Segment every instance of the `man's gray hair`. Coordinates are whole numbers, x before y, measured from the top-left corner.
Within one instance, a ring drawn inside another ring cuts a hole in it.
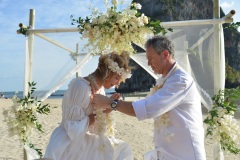
[[[145,46],[146,49],[152,46],[155,51],[160,55],[164,50],[168,50],[169,54],[174,58],[174,46],[172,42],[166,37],[164,36],[157,35],[151,38],[146,41]]]

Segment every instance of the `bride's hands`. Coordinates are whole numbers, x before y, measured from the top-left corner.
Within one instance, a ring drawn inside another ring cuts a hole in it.
[[[122,97],[121,96],[119,93],[115,93],[110,97],[111,101],[112,101],[116,99],[118,100]],[[113,111],[112,110],[112,109],[106,108],[103,112],[107,114],[108,114]]]
[[[111,104],[113,100],[118,99],[118,101],[121,97],[119,93],[115,93],[109,98],[106,96],[99,94],[94,94],[93,97],[92,103],[94,108],[100,108],[98,107],[105,109],[111,109],[110,104]]]
[[[115,100],[115,99],[119,100],[121,97],[121,95],[120,94],[115,92],[110,98],[111,100]]]

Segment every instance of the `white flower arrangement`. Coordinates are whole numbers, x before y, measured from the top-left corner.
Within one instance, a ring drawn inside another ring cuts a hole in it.
[[[160,134],[164,137],[170,141],[174,135],[173,133],[169,131],[168,127],[169,127],[170,120],[169,117],[169,113],[167,112],[155,118],[154,119],[154,126],[155,128],[160,130]],[[150,91],[147,96],[148,97],[152,95],[156,92],[163,87],[167,79],[168,78],[172,76],[175,72],[178,67],[177,63],[172,70],[164,77],[160,77],[160,78],[156,80],[156,85],[150,89]]]
[[[161,88],[162,88],[162,87],[166,80],[166,78],[164,78],[160,77],[160,78],[156,80],[156,85],[151,88],[150,89],[150,90],[147,96],[148,97],[152,95],[158,90]]]
[[[32,95],[35,89],[37,89],[33,87],[37,84],[33,82],[29,84],[30,92],[29,90],[28,95],[21,99],[16,96],[16,94],[12,97],[13,104],[9,110],[4,110],[3,112],[4,118],[4,122],[6,122],[8,126],[9,137],[10,136],[18,135],[20,141],[25,145],[27,145],[31,148],[35,149],[38,153],[41,158],[42,156],[41,149],[36,149],[32,143],[30,142],[29,138],[32,134],[34,130],[36,130],[42,132],[42,126],[39,122],[37,118],[38,113],[39,114],[48,114],[50,111],[49,107],[51,107],[47,104],[42,106],[40,102],[36,98],[32,97]]]
[[[105,51],[106,52],[115,51],[119,53],[123,51],[127,51],[133,54],[134,50],[131,44],[132,42],[141,46],[145,43],[147,37],[160,32],[164,34],[168,31],[167,30],[171,31],[173,29],[166,29],[160,26],[160,20],[154,21],[150,21],[150,18],[144,15],[145,14],[140,14],[137,10],[141,9],[141,5],[138,3],[134,3],[129,6],[121,11],[117,11],[118,0],[111,0],[112,5],[110,7],[105,0],[105,5],[107,9],[106,13],[99,12],[97,9],[93,10],[91,16],[84,19],[80,17],[78,19],[74,19],[71,15],[72,21],[72,25],[78,24],[79,31],[82,36],[81,39],[87,38],[88,41],[84,48],[90,49],[93,54],[99,54]],[[123,1],[120,3],[122,4],[125,2]]]
[[[94,127],[97,134],[101,136],[105,135],[107,136],[114,137],[114,133],[115,129],[114,128],[115,124],[114,123],[114,119],[112,117],[111,113],[106,114],[106,113],[103,112],[103,109],[99,108],[95,110],[94,109],[95,118]]]
[[[116,73],[121,76],[121,78],[125,80],[126,79],[131,77],[131,75],[130,71],[125,71],[125,69],[118,66],[118,64],[111,59],[109,58],[107,59],[108,67],[111,71]]]
[[[99,149],[102,151],[105,151],[106,142],[105,139],[107,137],[113,139],[110,141],[112,146],[119,144],[117,143],[119,142],[115,141],[114,132],[115,134],[115,125],[114,120],[112,116],[112,113],[108,113],[108,114],[103,112],[103,109],[99,108],[95,110],[94,111],[95,116],[94,129],[95,133],[99,136],[101,142],[100,143]]]
[[[162,115],[156,118],[154,118],[154,126],[156,129],[160,129],[161,131],[161,135],[163,136],[169,140],[171,140],[171,138],[175,135],[168,130],[170,120],[168,114],[168,112],[167,112]],[[157,81],[156,85],[154,87],[150,88],[150,91],[147,96],[148,97],[152,95],[158,90],[162,88],[166,80],[166,76],[165,78],[159,78]]]
[[[220,90],[219,93],[212,98],[214,102],[212,109],[209,111],[207,116],[204,122],[208,125],[207,130],[206,136],[211,136],[215,142],[220,144],[222,149],[227,152],[229,152],[235,154],[239,154],[240,152],[240,140],[239,125],[234,117],[234,113],[237,111],[237,107],[235,103],[234,104],[235,99],[240,97],[240,91],[239,87],[235,89],[230,89]]]

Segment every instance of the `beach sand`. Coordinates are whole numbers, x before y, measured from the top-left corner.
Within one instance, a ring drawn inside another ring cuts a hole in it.
[[[134,160],[143,160],[143,154],[152,149],[153,149],[153,120],[138,121],[135,117],[127,116],[119,112],[113,112],[117,129],[116,138],[120,139],[130,144],[132,147],[134,154]],[[11,137],[8,136],[7,127],[6,123],[3,120],[3,114],[2,116],[3,109],[6,109],[12,105],[11,99],[0,99],[0,160],[23,160],[23,148],[22,144],[18,141],[17,136]],[[32,143],[38,148],[43,149],[42,153],[44,153],[49,139],[52,132],[59,124],[61,121],[61,103],[62,99],[47,99],[44,103],[50,104],[51,108],[51,113],[48,115],[39,115],[39,120],[43,125],[44,133],[35,132],[31,138]],[[207,160],[212,160],[213,150],[212,144],[210,139],[205,139],[205,147],[207,158]],[[225,155],[225,160],[239,160],[240,157],[235,155]],[[125,100],[130,101],[140,99],[140,97],[125,97]],[[206,109],[203,108],[203,119],[206,115]],[[207,127],[204,125],[205,129]]]

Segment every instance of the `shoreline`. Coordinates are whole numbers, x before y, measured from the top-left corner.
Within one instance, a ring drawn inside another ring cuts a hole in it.
[[[137,118],[125,115],[119,112],[113,112],[113,118],[114,116],[116,126],[115,127],[117,131],[115,135],[116,138],[124,141],[127,143],[129,143],[132,148],[134,155],[134,160],[143,160],[143,154],[153,149],[153,119],[138,121]],[[48,99],[42,104],[49,104],[51,107],[51,111],[49,115],[39,115],[39,121],[43,126],[44,133],[35,132],[30,138],[33,144],[38,148],[43,149],[42,152],[44,155],[48,141],[53,130],[60,124],[61,120],[61,106],[62,98],[57,99]],[[23,159],[23,148],[22,144],[18,141],[17,136],[9,137],[7,130],[7,126],[5,122],[3,122],[3,109],[6,109],[12,105],[12,99],[0,99],[0,129],[1,127],[0,136],[0,160],[16,160]],[[207,160],[212,160],[213,150],[212,143],[211,139],[207,138],[205,140],[205,148],[206,152]],[[238,160],[240,159],[240,156],[232,155],[225,155],[225,159]],[[136,96],[134,97],[125,97],[125,101],[135,101],[144,97]],[[203,120],[207,113],[207,109],[203,109]],[[205,131],[206,129],[206,125],[204,125]],[[238,118],[238,122],[240,122]]]

